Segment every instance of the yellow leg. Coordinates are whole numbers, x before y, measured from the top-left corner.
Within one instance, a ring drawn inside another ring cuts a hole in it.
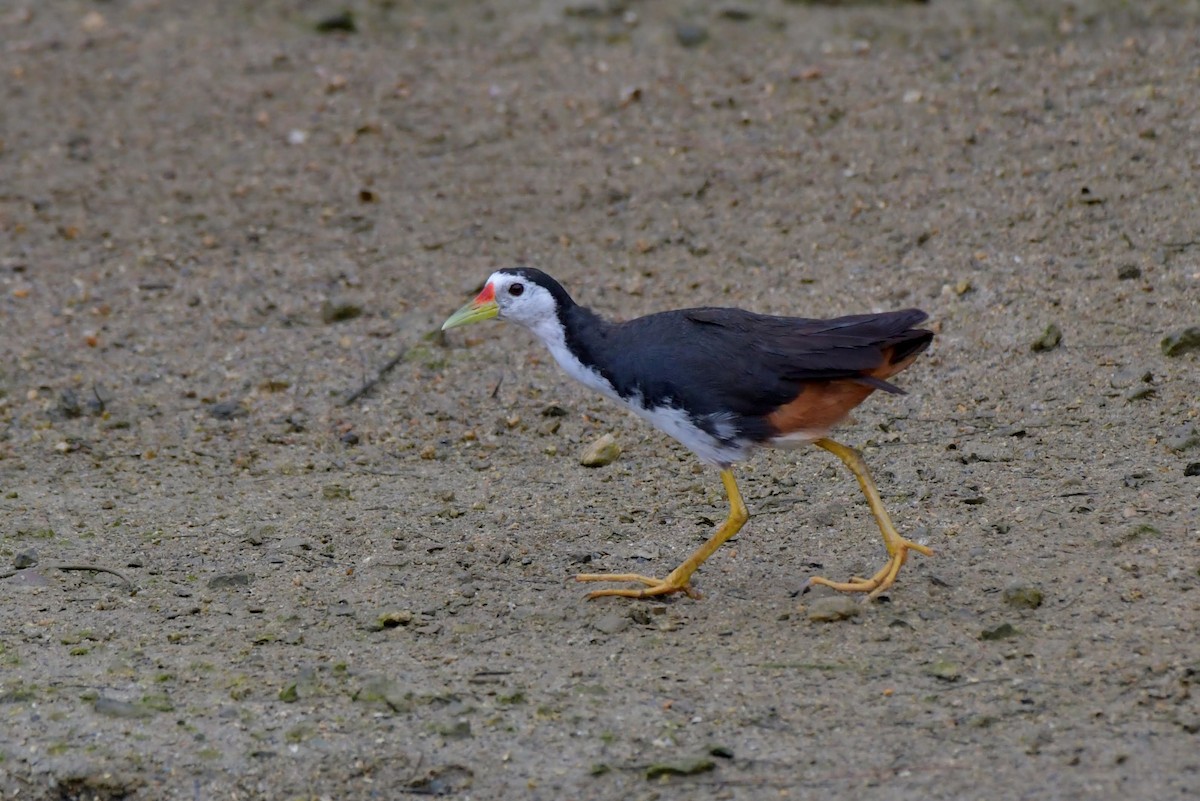
[[[934,555],[931,549],[902,537],[897,531],[883,505],[877,489],[860,454],[857,450],[829,439],[822,438],[812,443],[838,456],[856,477],[883,536],[885,546],[890,558],[886,565],[869,579],[855,578],[848,582],[835,582],[822,577],[809,578],[809,584],[821,584],[842,592],[868,592],[868,599],[873,599],[889,589],[894,583],[900,569],[906,561],[910,549],[928,556]]]
[[[581,574],[575,577],[577,581],[639,582],[647,586],[639,589],[614,588],[595,591],[588,595],[589,599],[606,596],[617,596],[639,598],[682,592],[696,599],[700,595],[690,587],[689,580],[698,567],[724,543],[740,530],[749,517],[731,469],[722,469],[721,478],[728,496],[730,505],[729,515],[717,532],[663,580],[637,574]]]

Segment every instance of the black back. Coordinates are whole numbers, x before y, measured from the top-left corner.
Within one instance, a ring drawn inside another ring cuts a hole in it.
[[[555,296],[568,347],[583,364],[595,367],[623,398],[639,397],[646,406],[668,406],[685,409],[697,424],[714,434],[719,420],[736,428],[736,436],[761,440],[774,435],[764,417],[797,396],[804,382],[840,379],[861,379],[863,372],[882,366],[886,349],[893,348],[893,363],[927,347],[933,332],[914,328],[928,316],[918,309],[847,316],[825,320],[764,315],[733,308],[695,308],[658,313],[615,324],[576,304],[555,280],[538,270],[523,268],[512,271],[548,289]]]

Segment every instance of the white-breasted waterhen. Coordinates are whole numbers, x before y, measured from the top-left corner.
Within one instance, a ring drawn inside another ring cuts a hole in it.
[[[702,461],[718,468],[731,505],[728,517],[715,534],[664,579],[632,574],[581,574],[578,581],[638,582],[644,587],[601,589],[588,596],[646,597],[681,592],[696,597],[689,580],[699,566],[742,527],[748,516],[731,468],[760,447],[795,447],[810,443],[837,455],[856,477],[882,533],[889,559],[874,576],[841,582],[815,577],[808,581],[846,592],[867,592],[871,599],[891,588],[910,550],[932,556],[931,549],[902,537],[893,525],[858,450],[828,439],[829,430],[874,391],[902,392],[886,380],[908,367],[931,342],[933,332],[915,327],[928,316],[918,309],[820,319],[769,316],[732,308],[697,308],[657,313],[624,322],[610,322],[574,302],[557,281],[535,268],[516,268],[494,271],[477,297],[446,320],[443,330],[495,317],[521,324],[541,340],[567,374],[625,406],[693,451]]]

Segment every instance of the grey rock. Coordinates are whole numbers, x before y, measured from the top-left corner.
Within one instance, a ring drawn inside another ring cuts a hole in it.
[[[1035,352],[1044,352],[1052,350],[1056,348],[1061,344],[1062,336],[1061,328],[1055,323],[1050,323],[1039,337],[1031,343],[1031,350]]]
[[[252,578],[249,573],[230,573],[216,576],[210,579],[207,586],[211,589],[221,589],[245,587],[250,585]]]
[[[410,625],[414,618],[413,613],[409,610],[390,610],[379,613],[369,628],[373,630],[381,630]]]
[[[923,671],[927,674],[943,681],[952,682],[957,681],[961,675],[961,669],[958,663],[945,659],[940,659],[928,665]]]
[[[83,410],[76,393],[70,389],[65,389],[60,395],[58,407],[59,413],[64,417],[70,419],[78,418],[82,415]]]
[[[1009,462],[1013,460],[1012,452],[1007,443],[975,442],[965,442],[960,447],[960,458],[964,463],[983,462]]]
[[[1193,351],[1200,350],[1200,326],[1192,326],[1169,333],[1161,340],[1160,345],[1163,354],[1169,357],[1177,357]]]
[[[12,580],[21,585],[32,587],[39,587],[52,586],[52,581],[44,572],[34,569],[22,569],[13,572]]]
[[[1118,269],[1117,276],[1119,280],[1133,280],[1141,277],[1142,273],[1140,268],[1134,264],[1125,264]]]
[[[13,563],[14,569],[21,570],[37,565],[39,560],[39,555],[36,549],[32,548],[28,548],[20,551],[15,554]]]
[[[1110,379],[1110,386],[1116,389],[1125,389],[1140,383],[1148,383],[1152,381],[1153,375],[1151,371],[1143,367],[1135,366],[1129,366],[1115,372]]]
[[[755,14],[753,9],[747,6],[731,5],[723,8],[718,12],[722,18],[737,22],[745,22],[754,18]]]
[[[817,599],[810,604],[807,615],[809,621],[818,622],[834,622],[848,619],[860,615],[862,611],[862,604],[851,597],[846,595],[837,595]]]
[[[346,301],[327,301],[322,304],[321,313],[322,320],[326,325],[352,320],[362,315],[364,310],[357,304]]]
[[[352,12],[348,11],[341,11],[321,19],[315,23],[314,28],[318,33],[333,33],[337,32],[349,34],[357,32],[357,27]]]
[[[979,636],[981,640],[988,641],[994,641],[1006,639],[1014,637],[1018,635],[1019,631],[1009,623],[1003,623],[993,628],[983,630]]]
[[[272,545],[272,550],[287,551],[307,551],[312,550],[312,543],[306,538],[302,536],[291,536],[282,539]]]
[[[1013,608],[1036,609],[1042,605],[1044,598],[1042,590],[1034,586],[1017,584],[1005,589],[1002,596],[1005,603]]]
[[[413,705],[413,694],[405,690],[398,682],[383,676],[368,677],[363,686],[353,695],[353,701],[370,704],[381,704],[386,706],[394,712],[401,713],[410,710]]]
[[[1200,445],[1200,433],[1194,424],[1190,423],[1174,427],[1164,440],[1164,444],[1172,451],[1181,452]]]
[[[592,627],[601,632],[607,634],[616,634],[626,629],[630,624],[630,618],[623,614],[611,613],[603,616],[597,619],[592,622]]]
[[[216,403],[209,405],[207,409],[209,415],[214,418],[220,420],[230,420],[245,414],[246,412],[239,401],[233,400]]]
[[[709,31],[705,26],[695,23],[684,21],[676,23],[675,30],[676,39],[684,48],[691,48],[699,46],[708,40],[709,36]]]
[[[625,10],[626,4],[623,0],[573,0],[563,6],[563,14],[568,17],[573,17],[585,19],[599,19],[609,17],[618,16]]]
[[[94,709],[97,713],[110,717],[126,719],[137,719],[150,717],[154,714],[153,710],[145,706],[103,696],[99,696],[94,703]]]
[[[1123,394],[1123,398],[1127,401],[1141,400],[1156,394],[1156,388],[1150,384],[1138,384],[1128,388]]]

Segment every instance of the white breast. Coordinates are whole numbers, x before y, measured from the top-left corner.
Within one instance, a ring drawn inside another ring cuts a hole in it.
[[[694,452],[701,461],[716,466],[725,466],[744,459],[753,451],[755,446],[750,442],[731,445],[709,434],[695,425],[688,414],[681,409],[664,407],[648,409],[637,403],[624,401],[636,414],[681,443]]]
[[[544,343],[562,369],[575,380],[621,404],[652,425],[675,439],[697,455],[703,462],[717,466],[724,466],[743,459],[756,447],[751,443],[728,444],[695,425],[684,410],[670,407],[647,408],[639,394],[623,399],[599,371],[580,362],[567,347],[562,329],[557,320],[547,320],[529,327],[531,331]],[[732,422],[728,420],[715,420],[714,427],[720,435],[733,434]]]

